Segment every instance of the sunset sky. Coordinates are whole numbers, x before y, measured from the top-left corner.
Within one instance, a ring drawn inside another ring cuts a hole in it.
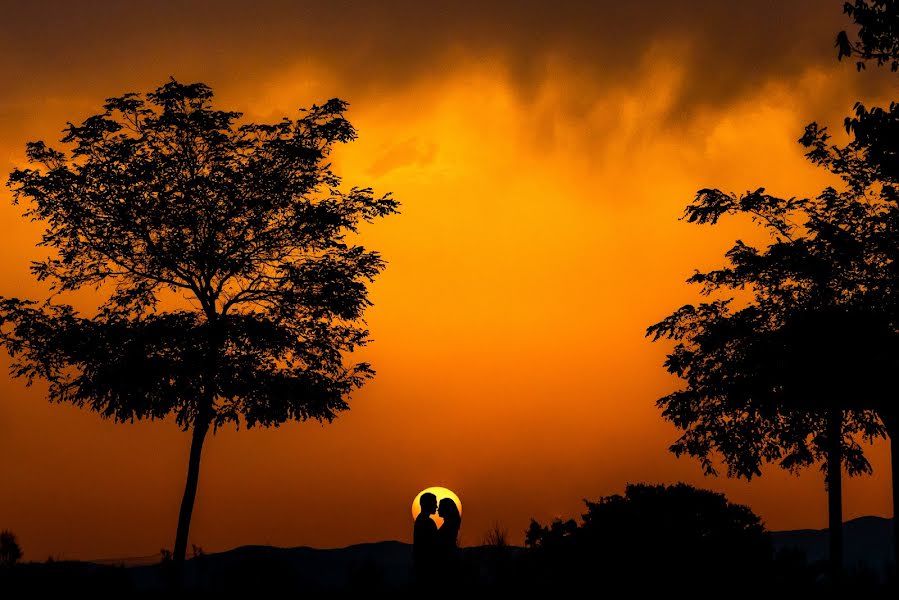
[[[27,140],[57,142],[65,125],[99,112],[105,97],[154,89],[172,76],[183,82],[201,81],[214,88],[217,108],[242,111],[248,121],[274,121],[334,96],[351,102],[348,116],[361,137],[338,152],[334,166],[347,185],[370,186],[402,201],[401,213],[362,230],[364,244],[381,252],[390,265],[371,288],[370,346],[360,353],[378,372],[332,425],[290,423],[272,430],[225,428],[206,441],[190,541],[210,552],[247,544],[330,547],[388,539],[411,541],[410,502],[422,488],[440,484],[457,492],[465,506],[460,542],[477,545],[496,521],[520,544],[529,521],[580,515],[584,499],[622,492],[627,482],[683,482],[724,492],[760,515],[770,529],[825,528],[827,513],[822,474],[815,468],[796,478],[772,466],[753,482],[703,477],[699,463],[667,452],[678,431],[661,417],[654,401],[679,386],[661,367],[669,345],[644,339],[645,328],[699,295],[683,281],[695,270],[716,267],[734,240],[763,241],[749,221],[732,220],[711,228],[678,221],[697,189],[710,186],[739,193],[762,186],[777,195],[814,195],[833,180],[807,162],[797,141],[809,121],[830,125],[837,137],[855,101],[885,104],[895,95],[896,75],[837,62],[833,41],[839,29],[852,29],[839,0],[508,2],[347,2],[263,1],[57,2],[0,0],[0,176],[24,165]],[[41,384],[29,388],[5,375],[9,359],[0,357],[0,529],[14,530],[29,560],[147,556],[172,547],[191,440],[171,420],[120,425],[69,405],[50,405]],[[0,189],[0,296],[45,297],[27,270],[43,227],[25,220],[6,186]],[[845,516],[890,515],[888,444],[881,442],[869,450],[875,477],[845,479]],[[88,312],[97,297],[79,292],[70,301]]]

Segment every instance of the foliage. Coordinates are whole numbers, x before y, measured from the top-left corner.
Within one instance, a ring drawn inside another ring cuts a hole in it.
[[[702,285],[705,296],[728,291],[732,295],[696,306],[686,305],[647,331],[653,338],[668,337],[678,342],[664,366],[687,382],[686,389],[659,400],[664,415],[685,432],[671,450],[699,457],[708,472],[715,472],[709,457],[715,449],[721,452],[731,475],[750,477],[759,473],[759,464],[770,460],[792,470],[823,458],[825,441],[823,412],[827,407],[844,409],[843,452],[850,473],[871,471],[853,437],[856,433],[869,440],[884,435],[884,425],[897,410],[889,392],[899,359],[897,354],[899,258],[899,152],[899,107],[894,103],[887,109],[856,104],[854,114],[844,122],[851,141],[843,146],[833,145],[827,128],[811,122],[800,139],[808,159],[842,179],[840,189],[828,187],[814,199],[773,197],[762,188],[738,197],[715,189],[700,190],[684,216],[690,222],[715,224],[725,214],[748,214],[771,234],[771,243],[763,251],[738,241],[726,255],[727,267],[707,273],[697,273],[687,281]],[[894,32],[899,22],[899,5],[892,1],[859,1],[844,8],[859,24],[859,42],[851,45],[843,31],[839,57],[853,55],[882,64],[890,57],[898,58]],[[745,305],[736,310],[735,295],[741,295]]]
[[[726,255],[726,267],[707,273],[698,272],[687,281],[703,285],[703,294],[720,296],[697,307],[688,304],[646,331],[655,340],[668,337],[677,343],[665,362],[666,369],[683,380],[686,386],[658,401],[664,415],[683,432],[670,450],[699,458],[706,473],[715,473],[713,458],[721,455],[730,475],[752,478],[764,462],[775,462],[792,471],[819,461],[826,474],[829,509],[830,578],[838,582],[843,568],[841,474],[843,466],[852,474],[872,472],[857,439],[892,438],[894,493],[899,460],[894,439],[899,432],[899,410],[892,394],[899,365],[899,314],[897,298],[899,211],[896,178],[899,173],[899,106],[891,104],[889,110],[857,104],[844,126],[852,139],[846,146],[832,146],[827,130],[811,122],[801,139],[809,160],[843,179],[840,188],[828,187],[814,199],[780,198],[766,194],[763,187],[739,197],[714,189],[701,189],[684,216],[690,222],[715,224],[725,214],[747,214],[769,232],[771,241],[763,251],[739,241]],[[852,42],[844,31],[837,36],[838,58],[857,56],[859,71],[869,59],[899,70],[899,4],[893,0],[859,0],[843,7],[859,26],[859,41]]]
[[[671,450],[699,457],[708,472],[715,472],[709,457],[719,450],[733,476],[758,475],[761,462],[772,461],[792,470],[822,459],[826,442],[822,412],[827,406],[844,408],[843,452],[850,473],[871,471],[852,435],[870,439],[884,435],[884,427],[896,427],[897,408],[889,393],[899,361],[897,331],[899,327],[899,204],[899,105],[893,103],[886,109],[858,104],[844,126],[851,139],[845,146],[833,145],[827,128],[811,122],[800,140],[808,159],[842,179],[840,190],[830,186],[814,199],[776,198],[762,188],[739,197],[713,189],[700,190],[684,216],[690,222],[715,224],[725,214],[748,214],[771,234],[771,243],[763,251],[739,241],[726,255],[728,266],[713,272],[696,274],[687,281],[702,285],[704,295],[730,291],[732,296],[695,306],[686,305],[646,332],[655,339],[670,338],[678,342],[664,366],[685,381],[687,388],[659,400],[664,415],[685,432]],[[840,55],[895,65],[899,54],[895,33],[899,24],[899,4],[891,0],[858,0],[854,5],[847,3],[844,10],[859,24],[859,41],[851,44],[845,32],[840,34]],[[741,309],[735,308],[734,295],[750,298]]]
[[[205,434],[226,423],[275,426],[289,420],[331,420],[347,406],[347,397],[374,374],[368,363],[344,364],[345,355],[368,342],[362,315],[369,302],[366,287],[386,265],[379,255],[355,243],[360,225],[396,212],[399,204],[388,195],[376,197],[368,187],[343,191],[329,161],[333,146],[355,139],[355,130],[343,116],[348,104],[336,98],[273,124],[238,123],[241,113],[212,109],[212,90],[202,83],[182,84],[174,80],[143,96],[132,92],[106,101],[103,112],[65,129],[65,152],[34,141],[26,147],[31,168],[14,170],[8,179],[16,202],[30,201],[25,214],[47,226],[40,243],[52,253],[31,266],[35,277],[49,282],[54,295],[45,302],[0,297],[0,343],[12,357],[12,374],[31,383],[38,378],[49,381],[49,399],[84,406],[118,422],[173,415],[181,428],[194,430],[173,556],[178,567],[184,562]],[[51,303],[60,293],[94,287],[104,298],[94,316],[81,316],[69,305]]]
[[[886,203],[859,203],[858,192],[850,187],[842,193],[830,187],[815,199],[777,198],[760,189],[739,197],[716,190],[701,190],[684,215],[689,222],[714,223],[724,214],[749,213],[771,233],[772,241],[763,251],[738,240],[726,256],[727,266],[707,273],[696,272],[687,282],[701,285],[704,296],[723,291],[734,295],[695,305],[685,305],[646,331],[655,340],[668,337],[677,343],[664,364],[667,370],[684,380],[686,387],[658,400],[664,416],[684,432],[671,451],[699,458],[708,474],[716,472],[712,459],[717,450],[731,475],[750,478],[759,474],[762,462],[775,462],[792,471],[823,459],[827,449],[825,414],[828,408],[844,408],[842,443],[846,467],[851,474],[871,471],[855,436],[871,439],[884,435],[883,427],[873,409],[886,399],[886,379],[896,366],[896,358],[886,351],[897,342],[889,317],[879,307],[886,256],[875,250],[893,213]]]
[[[899,3],[895,0],[856,0],[852,2],[844,2],[843,11],[859,26],[857,41],[851,41],[845,31],[840,32],[837,37],[838,58],[857,57],[857,70],[863,70],[867,61],[874,61],[879,66],[889,64],[892,71],[899,71]]]
[[[333,145],[355,139],[355,131],[343,115],[347,103],[335,99],[273,124],[237,124],[240,113],[212,109],[212,90],[203,84],[182,84],[174,80],[143,96],[132,93],[107,100],[103,112],[65,129],[66,153],[36,141],[27,145],[28,160],[37,168],[15,169],[8,180],[17,201],[30,200],[26,215],[47,225],[41,244],[54,252],[31,267],[38,280],[48,280],[56,294],[92,286],[107,294],[96,315],[84,318],[69,305],[5,298],[0,301],[1,343],[14,358],[13,375],[49,380],[51,400],[73,402],[120,421],[163,417],[173,412],[184,429],[193,424],[208,400],[200,421],[276,425],[288,419],[330,419],[347,407],[344,397],[373,373],[368,364],[344,365],[341,356],[366,342],[367,332],[359,321],[368,302],[366,285],[385,265],[379,255],[349,241],[360,224],[395,212],[398,204],[387,195],[376,199],[369,188],[342,192],[328,161]],[[165,293],[189,299],[188,309],[162,302]]]
[[[16,537],[10,530],[3,530],[0,534],[0,566],[8,567],[12,567],[22,558],[23,554]]]
[[[771,558],[770,541],[761,521],[748,507],[731,503],[721,494],[680,483],[675,485],[629,484],[623,494],[604,497],[595,502],[585,501],[587,509],[580,524],[573,520],[555,520],[546,526],[532,520],[525,542],[544,574],[571,583],[579,581],[590,573],[608,581],[638,582],[689,581],[695,585],[720,581],[735,581],[759,574]]]

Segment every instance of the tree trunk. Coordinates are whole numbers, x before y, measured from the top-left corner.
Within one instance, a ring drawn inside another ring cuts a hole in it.
[[[827,416],[827,465],[826,484],[828,495],[829,559],[831,582],[840,583],[843,567],[842,497],[841,473],[842,465],[842,411],[838,409],[829,409]]]
[[[890,444],[891,474],[892,500],[893,538],[893,555],[894,569],[899,570],[899,438],[899,419],[893,413],[885,414],[882,410],[879,415],[886,429]]]
[[[194,427],[191,444],[186,483],[179,514],[173,558],[176,567],[180,571],[185,561],[190,523],[197,489],[202,448],[209,425],[208,420],[199,415]],[[201,414],[206,412],[200,410]]]

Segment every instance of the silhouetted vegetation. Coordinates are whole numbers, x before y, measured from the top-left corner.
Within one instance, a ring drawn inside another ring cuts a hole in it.
[[[184,562],[205,434],[227,423],[274,426],[289,420],[331,420],[347,406],[348,395],[374,374],[368,363],[344,364],[344,354],[366,343],[369,335],[360,319],[368,304],[367,285],[386,265],[379,255],[350,240],[359,225],[396,212],[398,205],[389,195],[375,197],[369,188],[340,189],[340,180],[328,163],[333,146],[355,139],[356,131],[343,116],[348,104],[336,98],[273,124],[238,123],[240,113],[212,109],[213,90],[201,83],[183,84],[173,80],[145,95],[131,93],[107,100],[104,111],[64,130],[67,152],[50,148],[43,142],[28,143],[26,156],[34,167],[14,170],[9,180],[16,202],[29,201],[26,215],[47,225],[41,244],[53,253],[32,265],[32,273],[58,293],[91,287],[107,294],[96,315],[84,317],[64,303],[0,298],[0,343],[13,358],[12,375],[28,380],[47,379],[50,400],[83,406],[121,422],[172,415],[183,429],[193,431],[188,470],[173,553],[175,563]]]
[[[856,66],[861,72],[868,61],[874,61],[878,67],[887,64],[893,72],[899,70],[899,6],[895,0],[856,0],[852,2],[845,2],[843,7],[845,14],[851,17],[859,28],[856,40],[852,40],[844,30],[837,35],[838,58],[853,57],[857,59]]]
[[[248,546],[220,553],[196,553],[183,567],[181,586],[188,591],[207,594],[289,595],[355,597],[360,594],[398,596],[476,594],[516,595],[526,597],[541,594],[551,597],[585,591],[604,592],[612,589],[682,591],[729,591],[753,588],[781,591],[787,586],[813,588],[822,583],[827,553],[827,531],[807,530],[767,533],[750,509],[727,502],[723,495],[682,485],[629,485],[625,493],[586,503],[587,512],[580,521],[560,520],[544,525],[534,522],[527,534],[528,548],[506,544],[494,544],[460,548],[458,569],[452,574],[439,566],[437,577],[426,591],[413,584],[412,546],[398,542],[384,542],[331,550]],[[128,567],[53,560],[42,563],[21,563],[14,569],[0,569],[0,596],[31,597],[36,593],[75,594],[99,591],[119,594],[170,597],[173,573],[170,553],[160,564]],[[890,532],[887,520],[871,517],[847,522],[848,567],[846,581],[854,584],[877,584],[887,581]]]
[[[509,535],[507,529],[498,522],[495,522],[485,534],[482,541],[482,545],[485,546],[500,549],[506,548],[509,545],[508,540]]]
[[[469,569],[472,577],[482,589],[500,592],[507,591],[511,587],[515,586],[515,579],[521,575],[516,572],[520,561],[520,548],[513,546],[510,542],[508,530],[498,522],[494,523],[483,536],[478,558],[473,561],[475,565]]]
[[[10,530],[3,530],[0,534],[0,567],[11,568],[22,558],[23,554],[16,537]]]
[[[890,209],[880,209],[871,227],[873,232],[868,239],[878,261],[871,264],[871,271],[876,275],[879,297],[873,297],[882,312],[889,315],[890,326],[896,331],[899,311],[899,243],[896,232],[899,221],[899,115],[899,105],[892,101],[888,108],[874,107],[869,109],[860,103],[856,103],[854,116],[846,117],[844,126],[854,139],[844,147],[829,145],[826,128],[820,128],[813,122],[802,141],[813,150],[810,154],[816,163],[841,176],[865,202],[872,196]],[[857,65],[860,71],[867,61],[873,61],[879,66],[889,63],[892,72],[899,70],[899,4],[894,0],[857,0],[844,4],[844,10],[859,27],[857,40],[852,41],[844,31],[838,36],[839,58],[854,57],[858,59]],[[885,394],[878,398],[875,407],[887,430],[891,443],[893,515],[899,514],[899,445],[895,442],[899,434],[899,402]],[[895,565],[899,568],[899,525],[894,530]],[[887,351],[894,356],[897,351],[894,345]]]
[[[739,196],[714,189],[701,189],[685,214],[687,221],[713,224],[726,214],[747,214],[768,231],[771,242],[762,250],[739,241],[726,255],[727,267],[706,273],[697,273],[687,281],[701,285],[703,295],[728,294],[697,306],[687,305],[646,331],[653,339],[670,338],[677,342],[664,366],[684,380],[686,388],[658,400],[664,416],[685,432],[671,450],[699,458],[708,473],[714,472],[712,457],[721,456],[731,475],[753,477],[765,461],[793,470],[822,461],[827,480],[833,576],[838,578],[842,564],[841,464],[851,474],[872,472],[857,440],[899,435],[899,407],[892,396],[893,376],[899,369],[899,197],[899,107],[867,109],[859,103],[844,125],[853,139],[843,147],[832,145],[826,129],[810,123],[800,141],[809,160],[843,179],[839,190],[829,186],[814,199],[773,197],[762,188]],[[844,31],[838,37],[839,57],[857,56],[860,69],[868,59],[896,68],[899,5],[891,1],[857,2],[844,7],[860,27],[858,41],[852,42]],[[891,442],[894,490],[899,466],[896,444]]]
[[[658,400],[664,416],[684,432],[671,451],[700,458],[707,473],[716,473],[712,458],[719,456],[727,466],[728,475],[750,478],[759,474],[762,462],[772,462],[792,471],[821,461],[827,474],[836,565],[840,565],[840,464],[851,474],[868,473],[872,470],[855,436],[871,440],[884,435],[884,427],[872,405],[884,392],[885,376],[894,371],[896,356],[887,351],[895,341],[889,322],[872,301],[865,254],[859,251],[866,240],[852,236],[860,210],[874,212],[874,205],[861,206],[855,197],[829,189],[815,200],[777,199],[759,190],[738,198],[715,190],[701,190],[687,212],[687,220],[714,223],[725,213],[745,212],[755,215],[772,234],[773,242],[763,252],[740,241],[727,253],[728,265],[722,269],[693,275],[688,281],[702,285],[704,294],[742,289],[738,309],[732,297],[684,307],[648,330],[648,336],[671,338],[677,342],[664,364],[668,371],[682,378],[687,386]]]
[[[629,587],[654,586],[664,582],[666,586],[709,586],[740,581],[748,582],[767,577],[772,555],[770,539],[759,518],[747,507],[728,502],[723,494],[697,489],[685,484],[670,485],[627,485],[624,495],[605,496],[595,502],[585,501],[587,512],[582,515],[582,522],[557,520],[545,526],[533,520],[526,536],[526,544],[531,552],[532,568],[541,585],[579,587],[601,581],[606,585],[625,585]]]

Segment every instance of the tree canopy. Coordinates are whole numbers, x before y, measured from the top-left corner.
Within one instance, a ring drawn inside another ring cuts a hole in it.
[[[212,108],[213,90],[201,83],[182,84],[174,79],[148,94],[130,93],[106,100],[103,112],[65,128],[61,151],[36,141],[26,145],[30,168],[14,170],[9,179],[16,203],[28,201],[25,215],[46,225],[40,244],[50,253],[31,267],[36,278],[49,281],[53,294],[45,301],[0,298],[0,343],[13,358],[12,373],[29,381],[48,380],[50,400],[84,406],[116,421],[174,416],[180,426],[194,430],[188,474],[174,557],[183,562],[205,431],[227,423],[274,426],[289,420],[331,420],[347,406],[348,395],[374,374],[368,363],[347,363],[348,354],[369,340],[362,315],[369,304],[367,285],[386,266],[379,254],[358,244],[359,226],[396,212],[399,204],[388,194],[377,197],[368,187],[344,190],[329,161],[334,146],[355,139],[356,132],[344,115],[348,104],[336,98],[271,124],[241,123],[241,113]],[[94,287],[101,301],[95,315],[81,315],[71,306],[57,301],[61,293]]]
[[[15,375],[49,379],[52,400],[76,402],[120,421],[173,414],[185,428],[196,419],[198,398],[205,392],[214,397],[214,421],[270,425],[290,419],[330,418],[345,407],[344,396],[373,373],[367,364],[344,366],[341,355],[366,342],[367,332],[358,321],[368,303],[366,283],[384,268],[380,256],[350,241],[359,224],[395,212],[398,204],[388,195],[376,199],[369,188],[342,192],[327,160],[333,145],[354,139],[355,131],[343,115],[347,103],[335,99],[305,111],[301,118],[270,124],[235,124],[241,113],[211,109],[212,92],[206,85],[170,82],[143,97],[132,93],[106,101],[105,111],[65,130],[68,154],[34,141],[27,146],[28,160],[40,168],[16,169],[9,180],[17,201],[30,200],[26,215],[47,224],[41,243],[55,252],[31,267],[38,280],[48,279],[57,293],[92,286],[108,292],[96,315],[83,318],[69,306],[6,298],[2,300],[3,344],[16,359]],[[191,306],[180,309],[159,304],[166,290],[187,297]],[[214,375],[205,368],[214,356]]]
[[[829,446],[825,423],[828,408],[845,410],[840,441],[849,473],[870,472],[870,466],[855,436],[871,440],[884,434],[883,426],[872,408],[885,392],[882,387],[895,359],[880,351],[895,341],[883,315],[873,309],[872,256],[867,252],[876,222],[870,217],[881,208],[860,203],[852,190],[840,193],[829,187],[816,199],[776,198],[759,189],[739,197],[716,190],[701,190],[684,215],[689,222],[713,223],[727,213],[751,213],[772,235],[772,243],[762,251],[739,240],[726,254],[727,266],[707,273],[697,272],[687,281],[701,285],[703,295],[731,292],[729,296],[682,307],[646,331],[653,339],[671,338],[677,343],[664,364],[668,371],[684,380],[686,387],[658,400],[664,416],[684,431],[671,450],[699,458],[708,473],[716,472],[712,458],[720,455],[731,475],[748,478],[759,474],[763,462],[775,462],[792,471],[824,459]]]
[[[760,518],[745,506],[732,503],[722,494],[680,483],[672,485],[628,484],[623,495],[616,494],[585,502],[587,512],[582,515],[582,521],[556,519],[546,526],[532,520],[526,535],[526,545],[534,555],[534,574],[561,579],[556,585],[578,584],[589,578],[598,577],[604,581],[631,586],[649,585],[663,581],[670,583],[681,581],[699,586],[759,578],[771,558],[771,543]]]
[[[895,0],[856,0],[852,2],[844,2],[843,11],[859,26],[857,39],[853,41],[845,31],[840,32],[837,37],[838,58],[855,57],[858,70],[863,70],[868,61],[873,61],[878,66],[889,64],[891,71],[899,71],[899,3]]]
[[[872,471],[857,440],[891,437],[894,506],[897,501],[899,408],[893,397],[899,366],[899,235],[899,194],[896,187],[899,174],[899,107],[893,102],[887,110],[858,103],[844,125],[852,141],[842,146],[832,144],[827,129],[811,122],[801,139],[809,160],[841,178],[840,188],[828,187],[814,199],[780,198],[766,194],[764,188],[738,196],[715,189],[700,190],[684,216],[690,222],[714,223],[725,214],[749,214],[771,234],[771,243],[763,251],[738,241],[726,255],[728,266],[708,273],[697,273],[688,281],[702,285],[704,295],[727,295],[696,307],[688,304],[647,330],[649,336],[677,341],[664,366],[686,382],[686,388],[658,400],[664,415],[684,431],[671,450],[700,458],[707,472],[715,472],[711,458],[716,453],[723,457],[730,475],[752,477],[763,462],[776,462],[791,471],[821,460],[827,476],[830,511],[830,540],[833,576],[840,574],[842,515],[839,482],[842,465],[852,474]],[[838,58],[855,56],[860,71],[869,60],[899,70],[899,4],[892,0],[858,0],[843,7],[859,26],[857,41],[842,32],[837,36]]]

